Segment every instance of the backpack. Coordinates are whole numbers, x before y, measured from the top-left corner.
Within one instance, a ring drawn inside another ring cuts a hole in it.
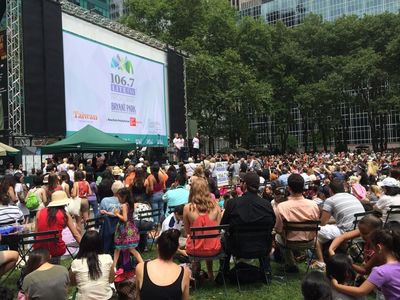
[[[39,198],[34,192],[30,191],[29,191],[27,196],[25,200],[25,206],[30,210],[34,210],[38,208],[40,204],[40,202]]]

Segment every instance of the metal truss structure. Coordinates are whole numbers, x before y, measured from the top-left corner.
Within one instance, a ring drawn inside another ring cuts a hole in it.
[[[25,131],[24,95],[23,61],[22,24],[22,0],[6,0],[6,16],[7,38],[7,55],[8,93],[8,128],[11,136],[20,137],[24,135]]]
[[[23,48],[22,9],[22,0],[6,0],[6,16],[7,38],[7,60],[8,88],[8,130],[11,144],[18,146],[27,146],[32,145],[32,136],[26,134],[25,120],[24,83]],[[165,51],[171,49],[185,57],[189,56],[186,52],[164,43],[154,38],[129,28],[117,22],[111,20],[64,0],[61,0],[62,10],[65,13],[84,20],[147,45],[160,50]],[[47,137],[40,137],[37,142],[40,144],[46,144]]]

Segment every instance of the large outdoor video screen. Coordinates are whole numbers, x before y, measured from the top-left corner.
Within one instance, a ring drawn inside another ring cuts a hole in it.
[[[74,133],[88,124],[106,132],[141,145],[152,146],[165,146],[167,142],[167,129],[166,69],[164,63],[150,59],[91,38],[63,30],[65,82],[67,135]]]

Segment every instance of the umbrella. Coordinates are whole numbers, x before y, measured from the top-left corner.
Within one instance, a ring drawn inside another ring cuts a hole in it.
[[[15,155],[21,150],[19,150],[17,149],[0,142],[0,156]]]

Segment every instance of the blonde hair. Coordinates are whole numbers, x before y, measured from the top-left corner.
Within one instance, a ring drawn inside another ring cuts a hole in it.
[[[382,195],[383,191],[381,187],[377,185],[371,185],[370,188],[371,192],[375,194],[375,195],[379,197],[380,196]]]
[[[191,184],[189,198],[190,208],[194,210],[194,205],[200,213],[207,213],[214,209],[216,205],[215,201],[212,200],[209,189],[207,180],[203,179],[194,180]]]
[[[202,166],[197,166],[194,171],[193,174],[193,176],[200,177],[204,177],[204,170]]]

